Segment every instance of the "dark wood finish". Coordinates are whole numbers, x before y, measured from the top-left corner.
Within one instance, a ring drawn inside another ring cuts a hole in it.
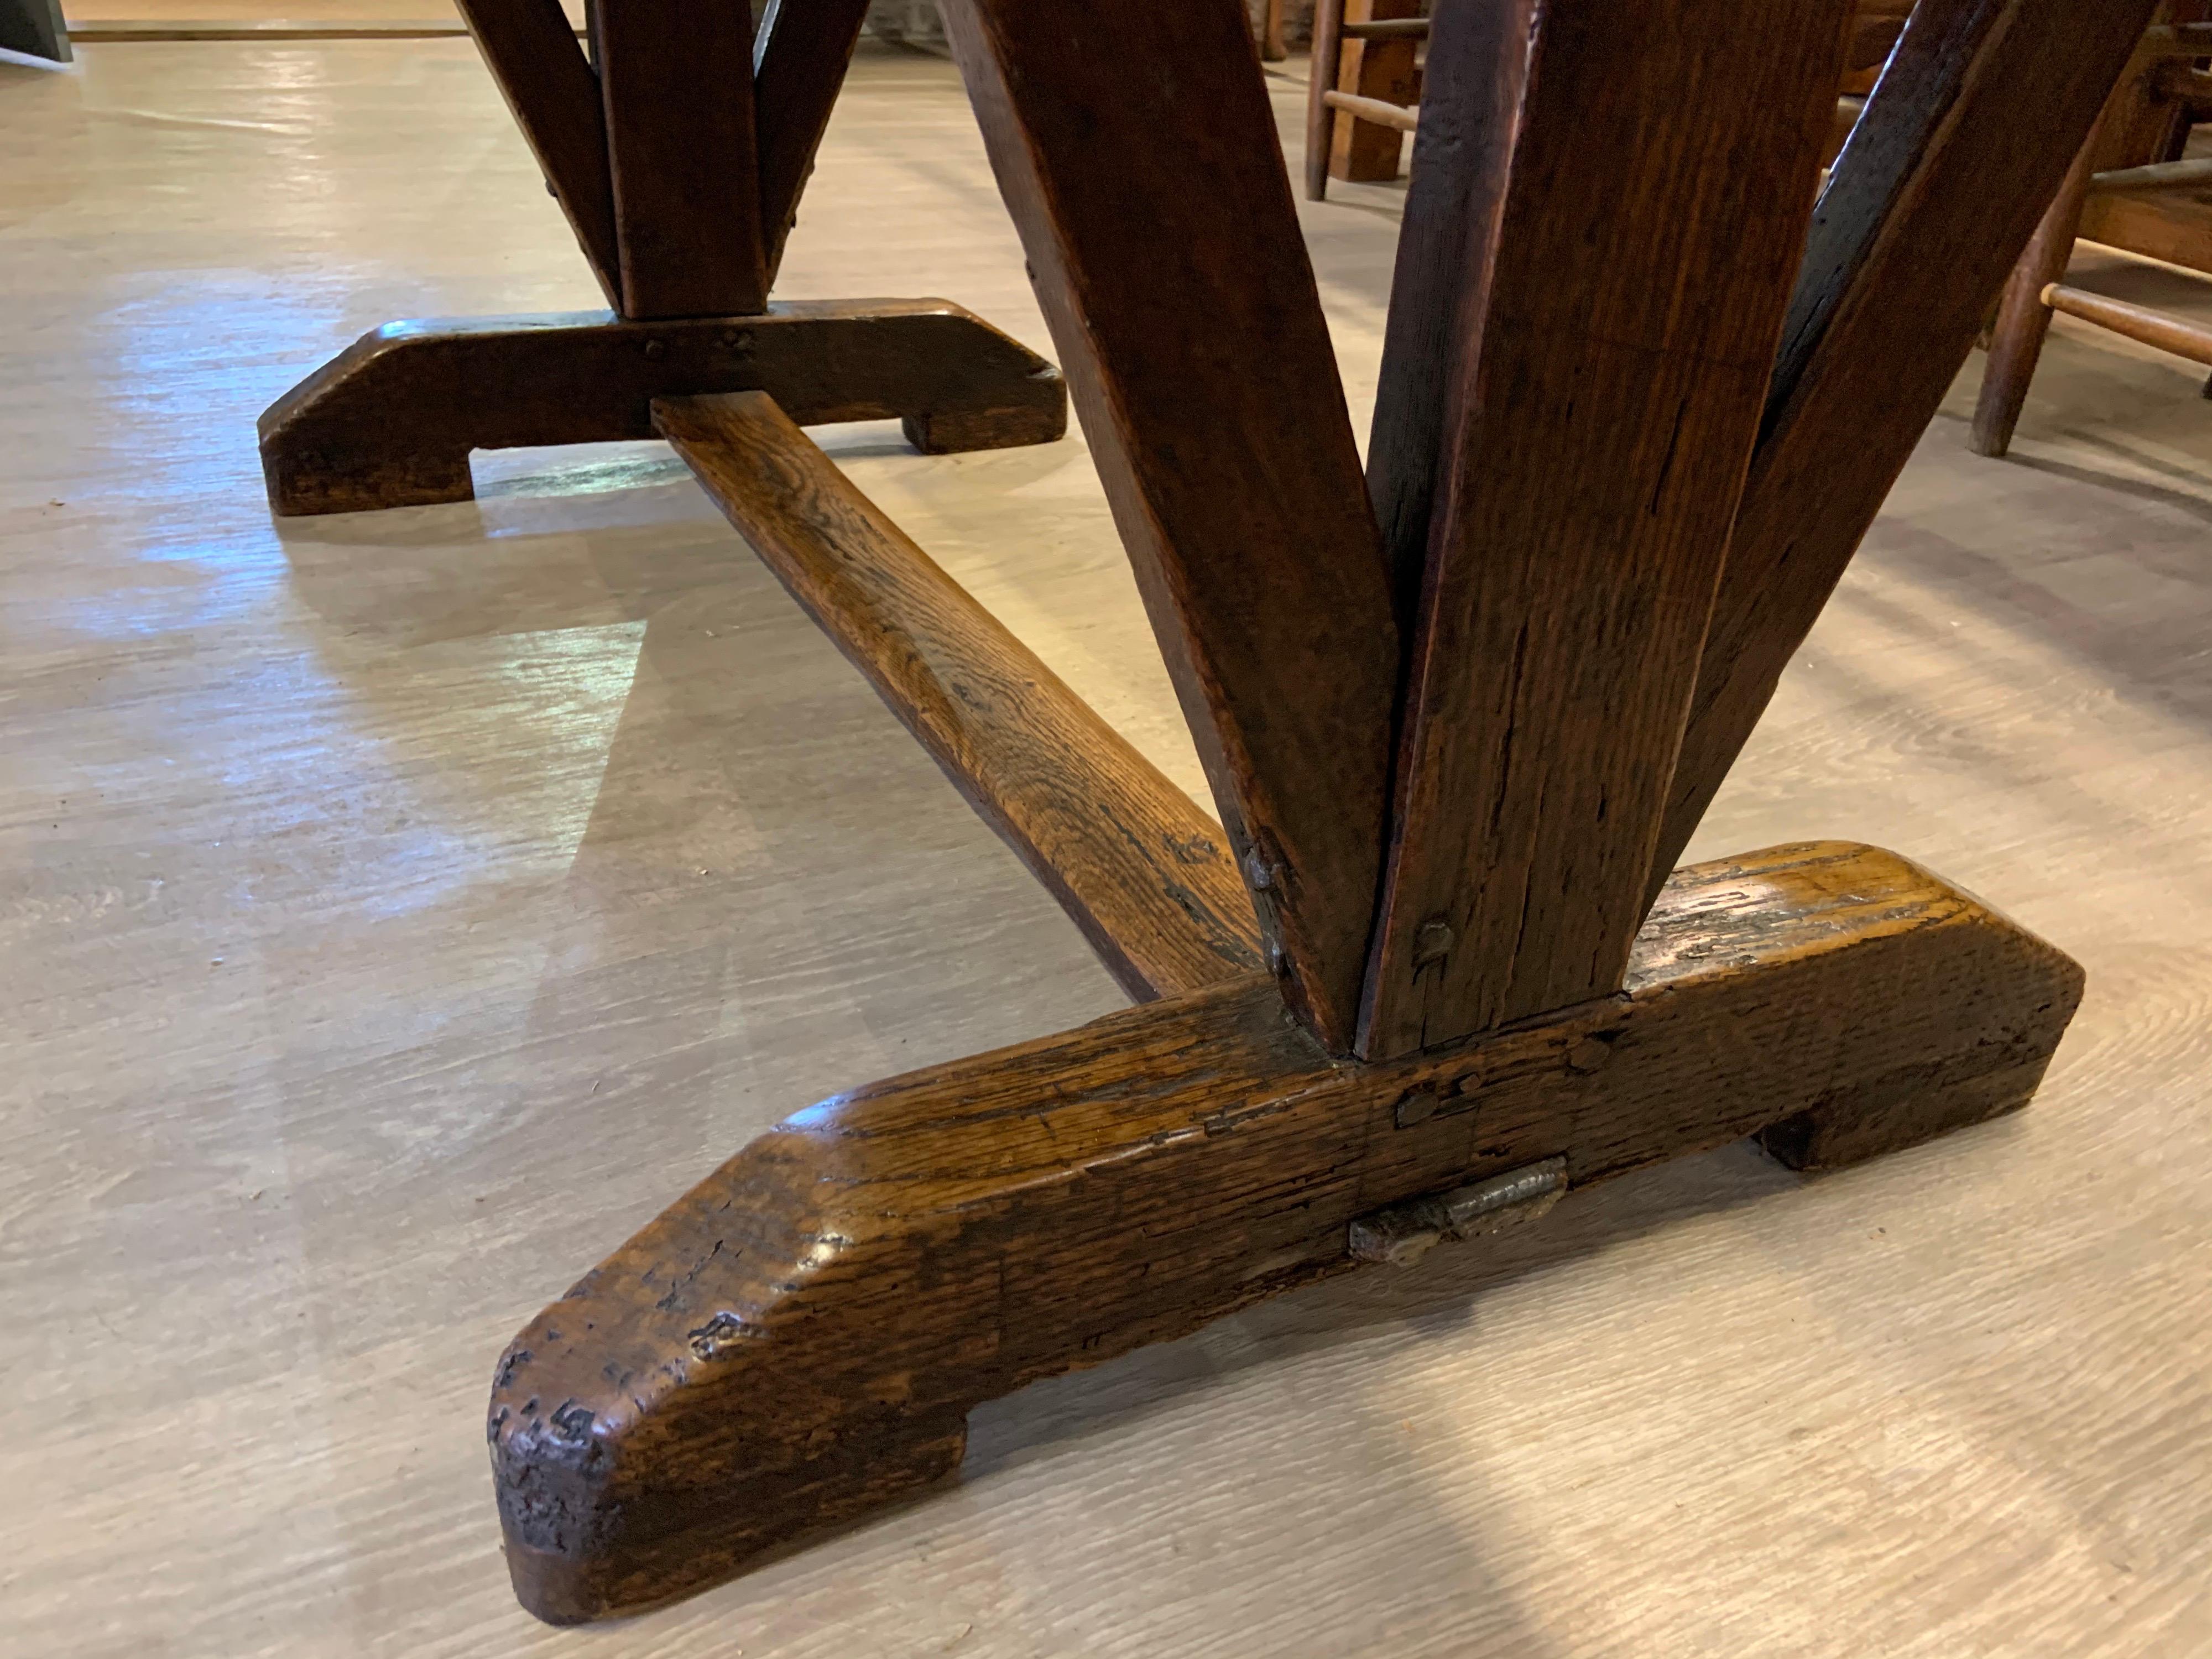
[[[985,819],[1062,904],[1126,990],[1138,1001],[1181,994],[1260,969],[1260,939],[1250,902],[1222,830],[869,501],[764,392],[656,401],[654,421],[735,526],[878,691]]]
[[[1280,159],[1272,114],[1237,0],[1095,0],[1079,7],[1040,7],[1022,0],[951,0],[946,25],[1137,578],[1288,998],[1334,1048],[1351,1043],[1382,840],[1398,647],[1380,551],[1328,337]]]
[[[1862,5],[1854,19],[1846,53],[1845,66],[1847,76],[1880,70],[1902,33],[1908,9],[1893,13]]]
[[[744,0],[597,0],[594,20],[613,190],[624,316],[639,319],[747,314],[764,308],[767,285],[754,125],[751,11]]]
[[[1683,0],[1632,8],[1552,0],[1538,25],[1500,210],[1465,228],[1495,240],[1467,254],[1432,514],[1401,754],[1390,863],[1376,938],[1361,1053],[1397,1055],[1613,990],[1649,899],[1644,888],[1711,604],[1808,216],[1850,15],[1848,0],[1802,0],[1747,9]],[[1496,149],[1478,143],[1457,154],[1482,176],[1455,185],[1455,206],[1487,201]],[[1404,392],[1386,365],[1383,400]]]
[[[867,0],[771,0],[761,26],[753,93],[757,134],[760,214],[763,232],[767,278],[772,286],[816,153],[848,69],[867,9]]]
[[[611,304],[621,304],[620,259],[600,85],[557,0],[455,0],[466,23]]]
[[[2177,316],[2055,283],[2043,291],[2041,301],[2051,310],[2092,323],[2142,343],[2212,367],[2212,329]]]
[[[1641,935],[1626,993],[1461,1047],[1386,1066],[1332,1063],[1258,975],[833,1097],[752,1143],[525,1328],[498,1366],[488,1430],[511,1571],[526,1607],[560,1623],[626,1612],[695,1591],[805,1532],[877,1510],[957,1468],[970,1407],[1036,1379],[1185,1334],[1251,1302],[1352,1267],[1350,1224],[1387,1205],[1562,1155],[1572,1187],[1758,1132],[1784,1158],[1810,1167],[1843,1164],[2013,1109],[2031,1095],[2080,994],[2081,970],[2061,954],[1903,860],[1863,848],[1790,847],[1681,872]]]
[[[2045,288],[2065,275],[2091,181],[2098,140],[2094,132],[2081,148],[2002,290],[1969,438],[1972,449],[1990,458],[2006,455],[2048,331],[2050,313],[2042,299]]]
[[[1426,559],[1432,507],[1444,436],[1447,390],[1457,378],[1462,349],[1473,336],[1462,320],[1466,308],[1479,305],[1490,274],[1526,90],[1536,0],[1499,0],[1496,4],[1442,6],[1434,18],[1425,76],[1426,119],[1415,137],[1413,164],[1401,231],[1366,469],[1368,485],[1393,577],[1394,603],[1401,629],[1411,633]]]
[[[58,63],[73,61],[70,30],[57,0],[0,0],[0,47]]]
[[[1819,205],[1718,592],[1652,876],[1654,890],[1676,860],[1970,349],[2006,273],[2019,256],[2150,18],[2155,0],[2117,0],[2086,9],[2069,0],[1921,0]]]
[[[367,335],[273,404],[260,417],[261,449],[272,509],[284,516],[469,500],[471,450],[653,437],[649,404],[655,397],[762,389],[801,424],[900,417],[916,447],[930,452],[1051,442],[1066,430],[1065,392],[1052,365],[970,313],[940,300],[779,303],[760,316],[632,324],[598,313],[395,323]]]

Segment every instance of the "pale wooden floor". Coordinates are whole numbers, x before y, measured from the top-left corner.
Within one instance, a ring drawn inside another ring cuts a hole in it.
[[[937,1498],[662,1615],[586,1632],[555,1633],[516,1610],[499,1559],[479,1416],[493,1360],[514,1326],[752,1131],[842,1085],[1081,1021],[1117,1001],[1079,939],[656,447],[487,458],[478,504],[273,526],[260,498],[252,420],[264,402],[359,331],[392,316],[588,307],[596,296],[469,46],[458,43],[93,46],[69,75],[0,66],[0,1651],[27,1656],[968,1656],[2186,1655],[2212,1652],[2212,412],[2185,367],[2061,324],[2008,465],[1966,455],[1956,392],[1701,837],[1701,854],[1819,834],[1887,843],[1972,885],[2086,961],[2092,990],[2039,1104],[2022,1117],[1809,1185],[1736,1148],[1573,1198],[1532,1235],[1304,1294],[981,1412],[963,1481]],[[1189,786],[1199,778],[1080,445],[924,460],[872,428],[831,437],[853,473],[1020,633]],[[931,60],[869,58],[835,125],[788,267],[793,295],[943,293],[1046,343],[956,81]],[[1367,188],[1305,211],[1359,424],[1371,392],[1397,198]],[[2183,279],[2091,258],[2087,281],[2134,295]]]

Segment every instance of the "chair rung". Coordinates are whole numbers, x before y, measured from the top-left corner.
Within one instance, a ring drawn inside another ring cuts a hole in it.
[[[2040,298],[2052,311],[2092,323],[2142,343],[2212,367],[2212,328],[2167,313],[2053,283],[2044,289]]]
[[[1419,118],[1419,106],[1402,106],[1379,99],[1333,90],[1323,93],[1323,101],[1328,106],[1359,119],[1409,132],[1416,130]]]
[[[1353,40],[1426,40],[1431,30],[1428,18],[1399,18],[1345,21],[1339,26],[1341,38]]]

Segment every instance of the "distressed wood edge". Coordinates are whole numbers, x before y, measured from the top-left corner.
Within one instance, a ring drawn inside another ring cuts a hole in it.
[[[680,1599],[817,1532],[895,1504],[957,1467],[966,1410],[1031,1380],[1185,1334],[1243,1305],[1348,1267],[1346,1222],[1378,1207],[1547,1156],[1565,1155],[1573,1186],[1753,1133],[1801,1168],[1833,1168],[2018,1108],[2033,1090],[2081,995],[2081,970],[2061,952],[1901,858],[1845,844],[1814,842],[1679,872],[1640,942],[1628,992],[1443,1052],[1369,1067],[1332,1060],[1285,1018],[1262,976],[831,1098],[758,1138],[524,1329],[500,1364],[488,1430],[516,1594],[541,1619],[574,1623]],[[1332,1171],[1322,1213],[1262,1213],[1252,1183],[1279,1148]],[[1810,993],[1843,1011],[1821,1053],[1745,1042],[1735,1024],[1762,1004],[1785,1033]],[[1055,1062],[1073,1048],[1127,1052],[1124,1081],[1083,1097],[1054,1088]],[[1674,1068],[1650,1121],[1614,1122],[1602,1101],[1634,1084],[1639,1065]],[[1128,1283],[1086,1279],[1086,1228],[1131,1252]],[[1749,1101],[1720,1061],[1760,1074],[1771,1093]],[[1205,1218],[1215,1212],[1247,1232],[1217,1248]],[[1806,902],[1747,928],[1790,891]],[[1915,1046],[1897,1049],[1893,1023],[1915,1023]]]
[[[964,798],[1067,913],[1125,992],[1139,1001],[1184,993],[1261,969],[1258,923],[1222,830],[868,499],[764,392],[653,400],[653,421],[728,520],[937,763]]]
[[[859,299],[844,301],[774,301],[762,314],[631,321],[608,311],[394,321],[367,332],[276,398],[256,422],[271,512],[285,518],[471,499],[468,456],[472,448],[650,438],[653,397],[732,390],[768,389],[801,424],[898,417],[930,453],[1054,442],[1067,428],[1067,393],[1056,366],[971,312],[940,299]],[[837,331],[903,325],[948,333],[927,351],[915,341],[896,355],[896,372],[924,392],[893,398],[853,367],[871,359],[833,337]],[[758,385],[749,357],[766,331],[823,334],[806,384]],[[570,353],[605,350],[636,354],[635,374],[583,398],[566,380]],[[534,413],[568,429],[555,435],[508,435]]]

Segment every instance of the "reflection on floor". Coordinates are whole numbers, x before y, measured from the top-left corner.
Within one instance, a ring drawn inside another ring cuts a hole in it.
[[[1078,937],[655,445],[484,458],[475,504],[272,525],[262,503],[252,422],[264,402],[362,330],[395,316],[591,307],[598,296],[468,43],[91,46],[68,75],[0,66],[0,720],[1,1322],[0,1554],[10,1655],[825,1656],[2191,1654],[2212,1626],[2212,414],[2189,367],[2061,321],[2007,465],[1965,452],[1969,368],[1713,814],[1699,856],[1819,834],[1882,842],[1972,885],[2087,963],[2090,994],[2040,1103],[2018,1119],[1809,1185],[1735,1149],[1568,1200],[1540,1229],[1289,1299],[979,1413],[964,1480],[943,1495],[682,1607],[608,1632],[555,1633],[514,1608],[499,1558],[478,1418],[494,1358],[519,1322],[755,1130],[839,1086],[1083,1021],[1118,1001]],[[825,434],[859,483],[1186,787],[1200,781],[1082,445],[923,459],[872,427]],[[943,294],[1047,344],[965,105],[946,65],[868,55],[834,124],[787,267],[792,295]],[[1396,191],[1347,186],[1302,211],[1363,430],[1392,258]],[[2207,311],[2202,283],[2090,254],[2081,283]],[[1273,79],[1293,130],[1301,85]]]

